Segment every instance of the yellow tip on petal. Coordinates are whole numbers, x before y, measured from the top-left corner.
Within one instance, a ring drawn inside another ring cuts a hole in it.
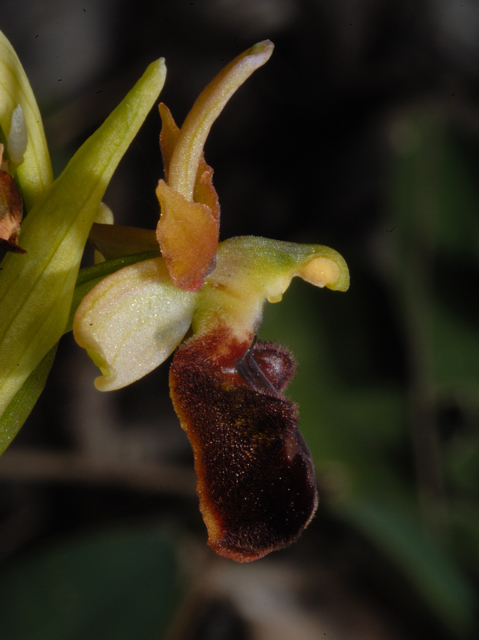
[[[205,284],[200,292],[201,297],[196,309],[193,321],[193,330],[198,333],[206,331],[214,319],[230,327],[238,339],[243,340],[255,333],[261,319],[264,300],[274,303],[279,302],[295,276],[299,276],[314,285],[340,291],[347,290],[349,283],[349,272],[345,261],[334,249],[320,245],[303,245],[255,237],[236,237],[220,243],[218,248],[216,269],[206,278]]]
[[[349,275],[344,273],[344,269],[341,269],[337,261],[324,257],[318,257],[313,259],[300,270],[298,272],[298,276],[309,283],[319,287],[326,287],[335,290],[346,291],[349,285]]]

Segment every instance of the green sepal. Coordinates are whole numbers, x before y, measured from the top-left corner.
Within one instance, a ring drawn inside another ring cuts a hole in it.
[[[4,413],[0,418],[0,456],[14,438],[30,414],[45,386],[46,381],[53,363],[57,348],[58,342],[44,357],[28,377],[17,392]],[[160,252],[146,252],[104,262],[100,264],[82,269],[78,275],[68,322],[64,333],[71,331],[75,312],[85,295],[106,276],[128,265],[158,256]]]

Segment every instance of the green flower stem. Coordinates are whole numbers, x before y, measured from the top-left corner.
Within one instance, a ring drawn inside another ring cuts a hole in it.
[[[99,129],[85,142],[41,200],[36,202],[22,226],[22,244],[29,252],[24,257],[10,254],[5,257],[0,274],[0,416],[2,414],[26,379],[61,336],[67,323],[82,252],[101,200],[112,175],[122,157],[157,98],[164,82],[166,72],[163,59],[149,65],[144,75]]]

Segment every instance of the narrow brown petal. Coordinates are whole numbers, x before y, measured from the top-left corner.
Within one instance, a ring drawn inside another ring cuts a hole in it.
[[[101,253],[105,259],[109,260],[148,251],[158,251],[158,242],[154,230],[148,230],[135,227],[131,227],[109,224],[93,223],[89,235],[89,239],[97,251]]]
[[[169,167],[170,162],[180,130],[178,126],[177,126],[169,109],[164,103],[159,103],[159,111],[162,122],[162,127],[160,135],[160,149],[161,149],[165,178],[166,182],[168,182]]]
[[[220,204],[218,196],[212,182],[213,170],[206,162],[202,153],[199,161],[193,195],[193,202],[188,201],[180,194],[172,190],[161,180],[158,186],[157,194],[161,207],[161,217],[157,230],[157,238],[172,278],[176,285],[187,291],[196,291],[202,286],[205,277],[214,267],[214,261],[219,235]],[[162,103],[159,107],[162,124],[160,143],[163,160],[166,184],[168,182],[170,161],[180,132],[167,106]]]
[[[203,284],[206,276],[214,269],[219,230],[217,221],[208,205],[199,203],[187,201],[183,196],[172,189],[161,179],[156,191],[161,207],[161,216],[157,228],[157,236],[160,247],[173,283],[180,288],[186,291],[194,292],[199,290]]]
[[[208,206],[217,225],[218,237],[219,235],[220,207],[218,195],[212,181],[213,177],[213,169],[207,165],[203,158],[201,158],[194,191],[194,202],[204,204]]]

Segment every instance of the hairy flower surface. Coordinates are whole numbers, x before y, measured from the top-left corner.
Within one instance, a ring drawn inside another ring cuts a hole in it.
[[[89,353],[103,374],[94,382],[100,390],[116,390],[140,378],[162,363],[177,348],[170,371],[170,389],[174,407],[193,448],[200,508],[208,531],[208,543],[220,555],[242,562],[254,560],[297,539],[314,514],[318,500],[312,457],[298,429],[298,408],[283,393],[295,370],[294,359],[284,347],[255,340],[266,300],[278,303],[295,275],[316,286],[345,291],[350,277],[344,259],[332,249],[319,245],[301,245],[253,237],[237,237],[218,243],[219,219],[218,197],[212,183],[212,170],[203,159],[203,146],[212,124],[230,97],[251,73],[269,59],[274,45],[266,40],[237,57],[204,89],[180,130],[165,105],[159,105],[163,126],[160,140],[165,168],[165,180],[160,180],[157,193],[162,211],[156,234],[162,256],[135,263],[106,277],[83,299],[74,319],[74,336]],[[95,245],[107,259],[155,247],[155,233],[95,224],[91,234]],[[181,345],[188,332],[192,335]]]

